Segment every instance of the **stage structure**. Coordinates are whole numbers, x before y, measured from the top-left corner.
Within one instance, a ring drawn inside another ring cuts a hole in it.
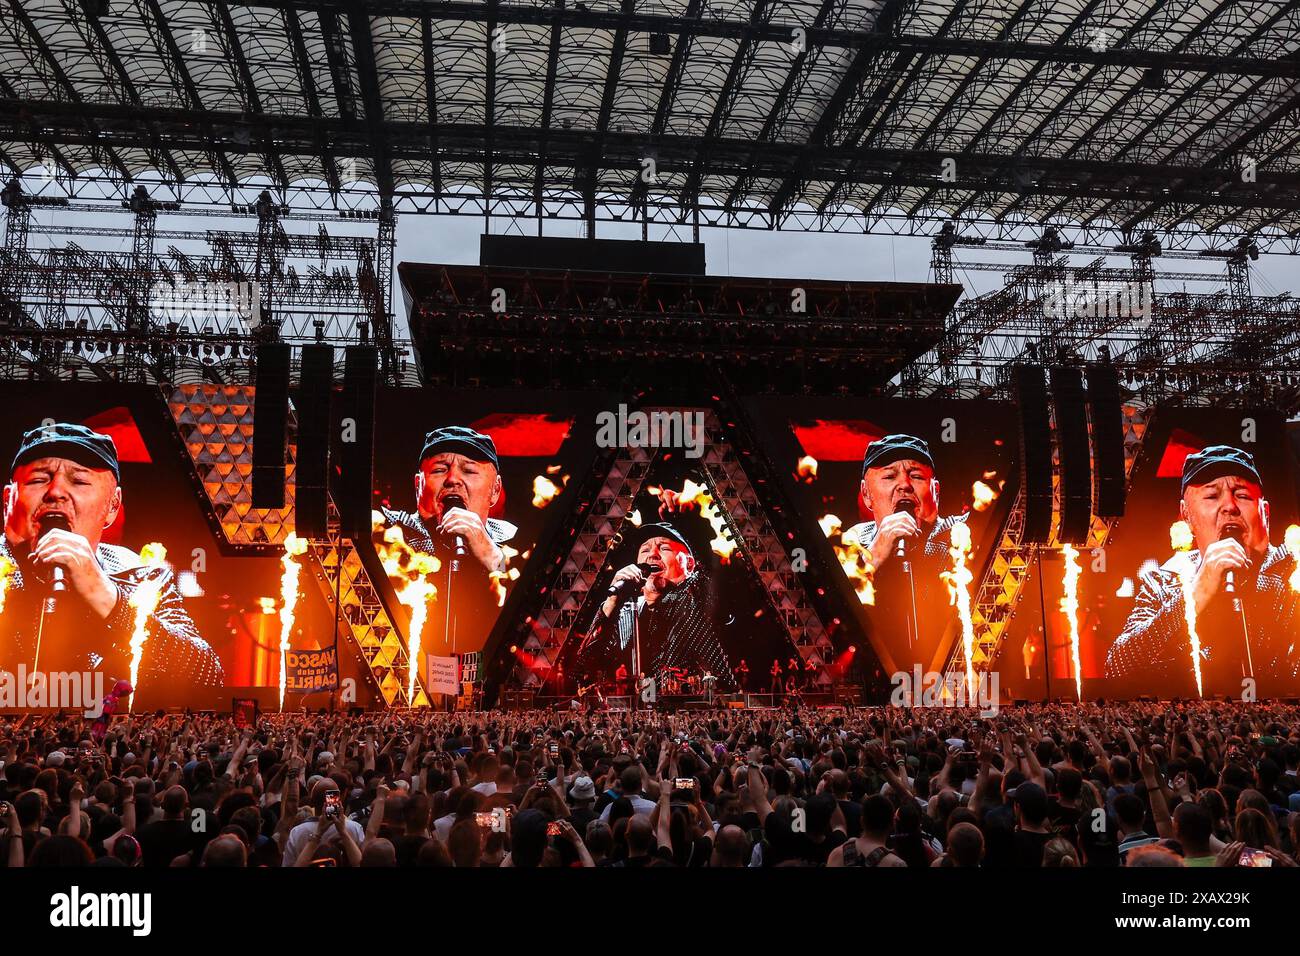
[[[63,0],[9,0],[0,42],[6,75],[0,90],[0,164],[52,180],[48,193],[79,201],[119,201],[139,182],[161,200],[230,207],[252,180],[315,209],[369,208],[383,217],[414,212],[523,219],[611,220],[691,231],[707,226],[930,235],[950,217],[989,239],[1029,239],[1045,221],[1069,224],[1075,241],[1129,240],[1149,228],[1171,247],[1219,249],[1250,233],[1264,250],[1296,251],[1300,210],[1293,41],[1300,32],[1300,11],[1287,4],[1099,0],[1075,5],[953,0],[763,0],[723,10],[692,0],[653,5],[399,0],[210,0],[84,4]]]

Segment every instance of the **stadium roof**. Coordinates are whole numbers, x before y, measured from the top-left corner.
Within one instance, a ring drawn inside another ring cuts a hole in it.
[[[1095,242],[1153,227],[1173,249],[1253,232],[1265,250],[1300,252],[1300,4],[1276,0],[549,0],[0,0],[0,163],[27,173],[41,163],[59,178],[47,188],[86,196],[93,184],[170,180],[177,199],[235,202],[217,186],[270,185],[324,207],[378,194],[392,196],[398,211],[561,217],[836,231],[935,231],[934,221],[953,217],[984,237],[1030,238],[1045,221],[1079,228]]]

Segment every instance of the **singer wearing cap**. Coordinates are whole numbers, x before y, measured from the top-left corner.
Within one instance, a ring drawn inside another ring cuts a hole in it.
[[[451,635],[439,634],[447,646],[425,640],[426,651],[439,654],[479,651],[495,619],[498,607],[489,579],[491,572],[505,572],[507,563],[501,545],[511,539],[517,530],[513,524],[488,515],[503,493],[496,447],[491,437],[464,426],[443,426],[426,433],[414,476],[416,512],[382,509],[387,523],[402,527],[404,540],[415,550],[436,556],[442,564],[435,579],[440,601],[451,608],[450,622],[445,613],[432,614],[429,623],[444,631],[450,625]],[[448,586],[453,564],[457,564],[456,577]],[[458,547],[464,555],[457,559]]]
[[[0,552],[16,565],[7,589],[0,625],[0,668],[14,672],[19,664],[44,673],[103,670],[109,680],[128,678],[136,610],[130,605],[132,595],[147,582],[160,588],[137,680],[141,694],[168,688],[222,687],[222,666],[212,647],[201,638],[184,605],[171,568],[143,565],[140,556],[126,547],[102,543],[102,533],[116,520],[123,498],[116,447],[111,438],[78,424],[48,423],[25,433],[12,463],[11,478],[3,493],[5,531]]]
[[[870,617],[875,635],[896,669],[905,670],[917,662],[929,669],[951,615],[939,575],[948,565],[949,536],[953,526],[966,520],[967,515],[939,516],[939,484],[929,446],[923,439],[905,434],[891,434],[870,443],[865,450],[860,487],[860,501],[874,519],[853,526],[842,535],[843,544],[857,546],[870,553],[876,598]],[[906,562],[913,572],[909,582],[902,566]],[[917,620],[913,628],[913,585]]]
[[[716,605],[706,576],[697,567],[693,553],[685,537],[669,523],[644,524],[625,536],[620,553],[635,559],[615,573],[610,586],[611,593],[602,603],[577,655],[579,665],[598,671],[625,662],[632,670],[633,647],[639,646],[639,670],[662,687],[669,668],[684,669],[693,674],[713,673],[730,684],[731,667],[717,634],[714,618]]]
[[[1195,548],[1185,556],[1176,556],[1141,578],[1141,587],[1122,633],[1109,650],[1106,665],[1107,678],[1143,678],[1143,686],[1166,694],[1196,695],[1183,592],[1176,562],[1190,558],[1194,572],[1191,588],[1200,645],[1203,694],[1242,697],[1243,679],[1252,670],[1259,696],[1296,692],[1300,669],[1297,607],[1300,598],[1288,583],[1296,564],[1283,545],[1270,546],[1269,503],[1263,496],[1262,481],[1252,454],[1228,445],[1214,445],[1185,458],[1181,483],[1180,518],[1190,526]]]

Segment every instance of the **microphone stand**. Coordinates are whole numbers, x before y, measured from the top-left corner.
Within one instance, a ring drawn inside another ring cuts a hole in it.
[[[916,643],[919,639],[918,618],[914,576],[911,562],[907,554],[905,539],[900,538],[898,545],[898,555],[902,562],[902,569],[907,581],[910,598],[910,613],[905,612],[907,619],[907,633],[910,649],[914,648]]]
[[[1254,671],[1249,631],[1244,605],[1236,585],[1234,572],[1230,570],[1226,572],[1225,585],[1225,592],[1231,595],[1233,610],[1241,625],[1245,655],[1243,677],[1253,679]]]

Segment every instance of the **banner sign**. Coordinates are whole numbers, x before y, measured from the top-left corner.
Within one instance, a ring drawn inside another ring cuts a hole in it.
[[[463,683],[477,683],[479,679],[479,672],[481,652],[471,652],[460,655],[461,672],[460,678]]]
[[[286,693],[310,693],[323,690],[333,690],[338,688],[337,656],[334,647],[315,651],[286,651]]]
[[[430,693],[457,695],[460,690],[458,678],[458,663],[456,656],[443,656],[426,655],[426,689]]]

